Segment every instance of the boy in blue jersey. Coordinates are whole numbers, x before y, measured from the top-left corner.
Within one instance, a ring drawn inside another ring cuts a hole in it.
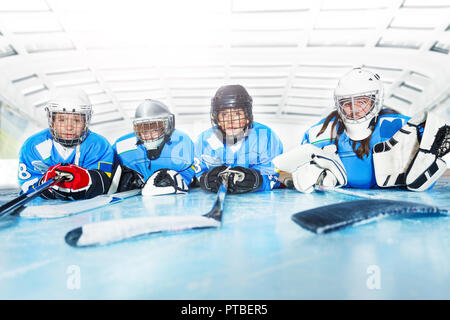
[[[430,156],[420,155],[418,159],[419,149],[430,150],[432,143],[442,145],[444,140],[449,138],[445,123],[439,123],[434,115],[423,112],[412,118],[402,115],[391,109],[382,109],[383,97],[383,85],[378,75],[361,68],[355,68],[341,78],[334,92],[336,109],[325,118],[307,130],[303,138],[301,146],[285,154],[274,160],[278,168],[291,173],[294,186],[299,192],[312,192],[317,184],[328,187],[374,188],[382,187],[405,186],[410,190],[421,191],[429,188],[445,170],[446,165],[441,158],[445,154],[442,149],[439,155],[435,152]],[[441,142],[433,138],[437,130],[441,130]],[[434,167],[438,168],[432,172],[425,177],[425,172]]]
[[[54,177],[58,172],[62,172],[70,177],[69,181],[61,181],[44,192],[41,196],[46,199],[59,199],[70,200],[87,199],[107,192],[110,184],[110,179],[114,154],[111,146],[105,138],[95,133],[91,132],[88,128],[92,113],[92,107],[88,97],[82,90],[58,90],[48,103],[45,109],[47,113],[49,128],[35,134],[26,140],[20,151],[19,160],[18,180],[23,192],[43,183]]]
[[[149,99],[141,103],[136,110],[133,122],[134,131],[118,139],[113,146],[116,156],[116,163],[122,167],[122,173],[117,191],[123,191],[142,188],[142,195],[158,195],[176,193],[186,193],[195,173],[193,167],[194,144],[187,134],[175,129],[175,117],[164,104],[158,101]]]
[[[230,179],[228,186],[228,193],[241,193],[270,190],[279,186],[278,175],[271,161],[273,158],[282,153],[283,149],[281,141],[271,129],[264,125],[253,121],[252,99],[244,87],[240,85],[227,85],[218,89],[211,102],[211,121],[213,127],[200,134],[195,146],[195,161],[196,175],[199,179],[200,187],[205,191],[217,192],[221,183],[220,173],[229,168],[240,173],[235,175],[243,177],[242,181],[234,181],[238,179]]]

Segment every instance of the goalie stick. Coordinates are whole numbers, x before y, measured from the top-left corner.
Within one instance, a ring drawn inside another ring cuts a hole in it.
[[[360,200],[345,202],[319,207],[296,213],[291,216],[292,220],[303,228],[318,234],[326,233],[340,229],[351,225],[367,223],[389,216],[395,215],[414,214],[424,214],[428,216],[448,215],[448,210],[424,204],[404,201],[373,199],[368,200]]]
[[[117,219],[84,225],[68,232],[65,237],[66,243],[74,247],[81,247],[102,245],[119,241],[143,235],[148,235],[157,233],[183,231],[210,228],[217,228],[221,226],[224,206],[224,202],[228,187],[228,180],[233,172],[235,181],[243,178],[240,172],[233,171],[229,168],[221,173],[222,182],[211,210],[207,213],[201,216],[176,216],[154,217],[148,217]]]

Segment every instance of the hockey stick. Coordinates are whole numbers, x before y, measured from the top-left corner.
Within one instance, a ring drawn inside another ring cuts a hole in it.
[[[111,183],[110,187],[107,193],[109,195],[115,194],[118,188],[121,176],[122,170],[122,168],[120,164],[117,167],[113,177]]]
[[[300,212],[293,214],[291,218],[295,223],[308,230],[318,234],[331,232],[351,225],[367,223],[389,216],[395,215],[414,214],[424,214],[427,216],[436,216],[449,214],[446,209],[442,209],[425,204],[392,200],[373,199],[369,200],[362,200],[352,201],[329,205]]]
[[[35,198],[59,182],[69,179],[67,175],[57,172],[56,176],[50,179],[44,183],[34,188],[34,189],[30,190],[16,198],[4,204],[0,208],[0,219],[6,216],[15,212],[22,207],[27,203]]]
[[[68,232],[65,237],[65,241],[70,245],[74,247],[81,247],[102,245],[119,241],[143,235],[148,235],[157,233],[183,231],[210,228],[217,228],[221,226],[224,206],[224,202],[228,187],[228,183],[231,171],[228,169],[221,174],[222,182],[217,193],[216,199],[210,211],[202,216],[177,216],[155,217],[148,217],[117,219],[84,225]],[[237,174],[235,177],[236,181],[240,179]]]
[[[315,185],[315,190],[323,192],[335,192],[348,195],[354,196],[362,198],[373,199],[383,199],[380,197],[372,195],[368,195],[357,192],[347,190],[338,188],[330,187],[326,187],[322,185]]]
[[[360,193],[343,189],[335,187],[327,187],[323,185],[323,181],[327,174],[327,170],[324,170],[321,174],[317,180],[316,184],[314,185],[314,189],[318,191],[325,192],[336,192],[348,195],[350,195],[362,198],[373,199],[382,199],[381,197],[373,196]]]
[[[137,189],[109,195],[110,194],[100,195],[90,199],[67,202],[59,204],[51,204],[31,206],[26,207],[20,212],[20,216],[24,218],[58,218],[65,217],[79,213],[96,209],[97,208],[112,204],[118,203],[124,199],[140,194],[141,190]]]

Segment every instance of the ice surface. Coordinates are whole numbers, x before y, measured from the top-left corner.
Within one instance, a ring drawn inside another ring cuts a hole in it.
[[[286,189],[269,192],[226,196],[222,228],[146,236],[106,246],[87,248],[73,248],[65,243],[64,237],[67,232],[86,223],[118,218],[201,215],[209,211],[216,196],[195,188],[190,194],[149,197],[135,196],[115,205],[59,219],[27,219],[12,217],[0,222],[0,299],[450,299],[450,217],[417,217],[389,218],[323,235],[317,235],[302,229],[291,220],[291,214],[318,206],[358,199],[354,196],[334,192],[302,194]],[[397,190],[353,190],[362,193],[407,201],[418,202],[450,208],[450,175],[440,179],[431,191],[419,193]],[[15,197],[17,189],[1,191],[0,204]],[[379,270],[379,286],[372,287],[373,270]]]

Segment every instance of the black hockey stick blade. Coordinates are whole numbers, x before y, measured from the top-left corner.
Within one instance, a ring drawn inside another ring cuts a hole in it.
[[[211,210],[207,213],[202,216],[209,218],[212,218],[219,222],[222,222],[223,210],[224,205],[224,201],[227,191],[227,183],[222,183],[217,194],[216,200]]]
[[[27,203],[35,198],[51,187],[55,184],[68,178],[64,176],[58,176],[60,177],[53,178],[40,185],[35,188],[4,204],[0,208],[0,219],[10,214],[17,212],[21,208]]]
[[[424,214],[432,216],[447,214],[447,210],[424,204],[403,201],[374,199],[368,200],[359,200],[339,203],[311,209],[293,214],[291,218],[295,223],[308,230],[318,234],[331,232],[351,225],[367,223],[388,216],[410,214]]]

